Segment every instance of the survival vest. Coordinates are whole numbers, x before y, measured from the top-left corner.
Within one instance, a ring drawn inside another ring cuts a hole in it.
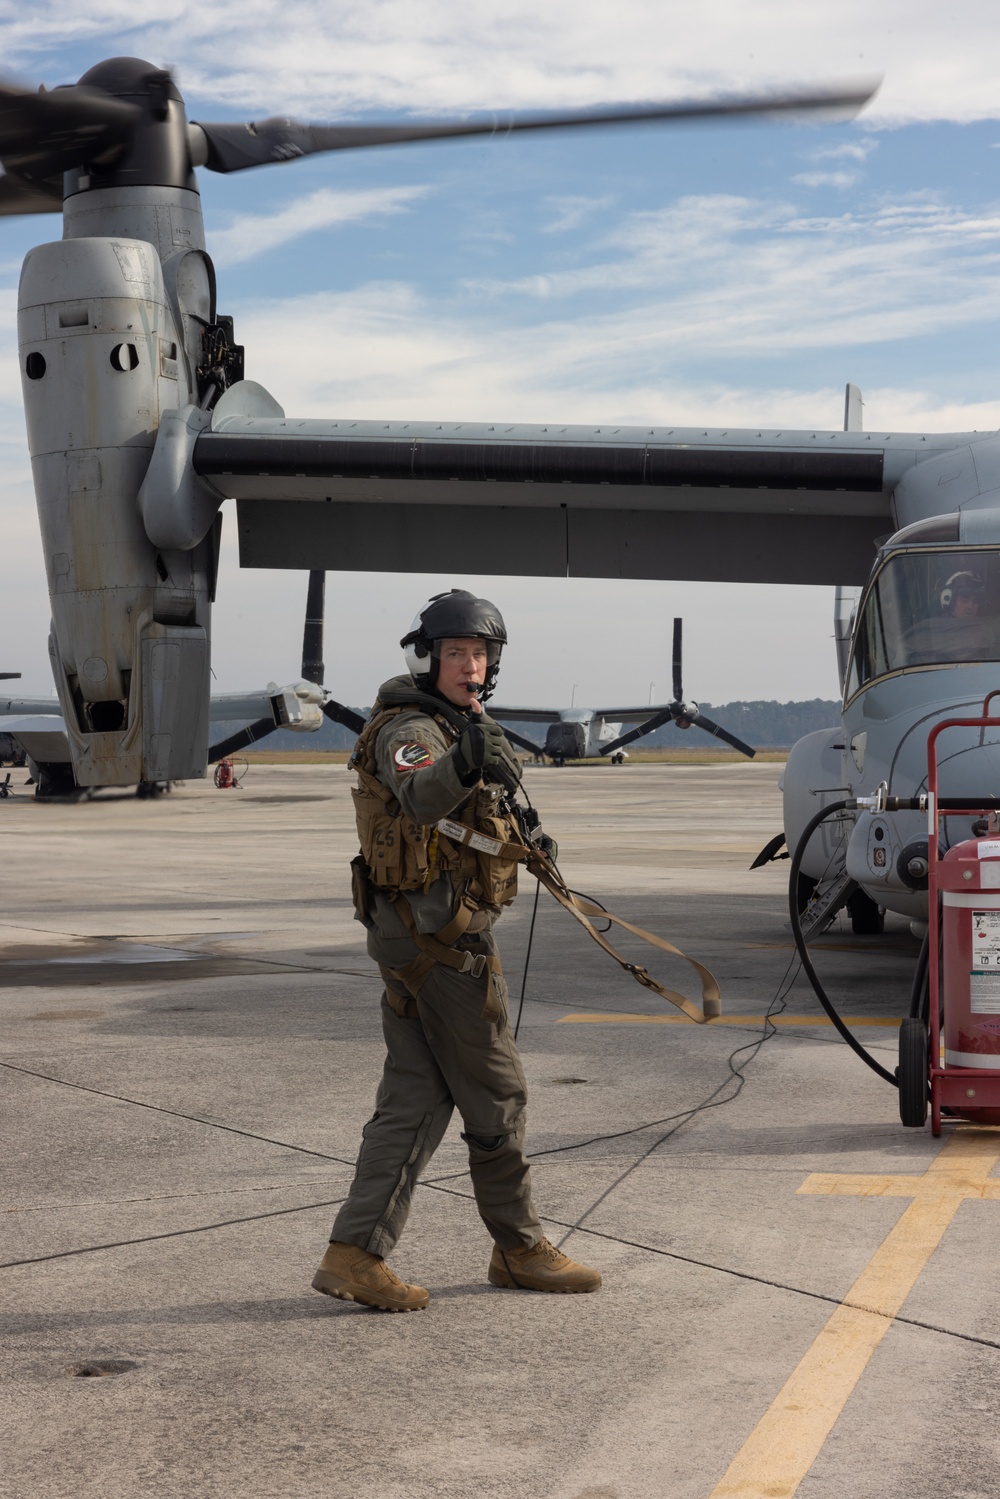
[[[377,711],[362,730],[349,763],[358,774],[358,784],[352,791],[362,856],[371,884],[387,894],[426,891],[445,874],[450,875],[461,903],[469,908],[498,910],[516,897],[518,864],[530,851],[516,824],[499,806],[500,790],[479,781],[461,807],[434,825],[420,825],[404,814],[393,792],[377,778],[376,742],[380,731],[398,715],[416,709],[432,717],[450,741],[459,738],[459,728],[427,702],[416,701]]]

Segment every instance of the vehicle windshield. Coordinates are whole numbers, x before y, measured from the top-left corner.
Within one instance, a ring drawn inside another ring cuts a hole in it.
[[[869,680],[903,668],[942,664],[1000,660],[1000,549],[965,551],[908,551],[890,557],[879,573],[867,597],[855,639],[847,687],[848,698]]]

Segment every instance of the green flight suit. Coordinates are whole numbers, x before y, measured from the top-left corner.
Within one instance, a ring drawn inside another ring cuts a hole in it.
[[[524,1152],[526,1081],[510,1028],[506,986],[501,975],[474,977],[438,963],[414,995],[406,994],[405,1015],[382,993],[382,1021],[387,1054],[373,1114],[366,1126],[350,1193],[335,1219],[330,1240],[351,1243],[383,1257],[391,1251],[405,1226],[415,1184],[442,1139],[455,1107],[462,1118],[477,1208],[494,1241],[504,1249],[535,1245],[543,1234],[531,1197],[529,1169]],[[393,792],[405,815],[428,826],[460,809],[471,793],[459,778],[453,749],[466,717],[457,709],[440,708],[455,725],[454,733],[434,720],[432,703],[406,675],[383,684],[374,710],[424,701],[430,711],[417,707],[390,720],[376,736],[377,779]],[[402,968],[419,954],[392,900],[370,887],[367,913],[368,951],[383,971]],[[454,916],[457,895],[446,873],[426,890],[407,893],[416,931],[434,934]],[[494,912],[480,911],[454,947],[477,954],[495,955]],[[496,1022],[484,1018],[491,983],[501,1011]]]

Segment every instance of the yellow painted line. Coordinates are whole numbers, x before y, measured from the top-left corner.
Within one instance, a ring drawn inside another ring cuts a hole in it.
[[[851,954],[859,953],[867,954],[901,954],[913,956],[914,944],[910,943],[882,944],[850,942],[817,942],[809,941],[808,946],[811,951],[815,950]],[[796,949],[793,941],[776,943],[756,942],[744,944],[749,950],[775,950],[790,951]]]
[[[1000,1157],[1000,1132],[959,1129],[921,1176],[809,1176],[798,1191],[808,1194],[910,1196],[911,1203],[834,1312],[708,1498],[715,1499],[789,1499],[809,1471],[875,1351],[963,1201],[978,1197],[1000,1197],[1000,1181],[989,1178]]]
[[[557,1023],[690,1024],[696,1023],[681,1015],[622,1013],[594,1013],[572,1014],[560,1017]],[[833,1026],[827,1016],[798,1016],[782,1014],[769,1017],[771,1023],[778,1026],[806,1027]],[[844,1017],[844,1023],[850,1027],[878,1027],[899,1029],[900,1017],[863,1017]],[[717,1017],[708,1023],[712,1026],[727,1025],[748,1026],[763,1025],[764,1015],[750,1015],[730,1014]]]

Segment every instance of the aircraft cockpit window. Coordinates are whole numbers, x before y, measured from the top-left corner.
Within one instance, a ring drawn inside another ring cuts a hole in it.
[[[848,698],[870,680],[905,667],[1000,660],[1000,551],[984,549],[966,553],[950,550],[943,552],[922,551],[904,552],[888,558],[868,594],[856,635],[847,687]]]

